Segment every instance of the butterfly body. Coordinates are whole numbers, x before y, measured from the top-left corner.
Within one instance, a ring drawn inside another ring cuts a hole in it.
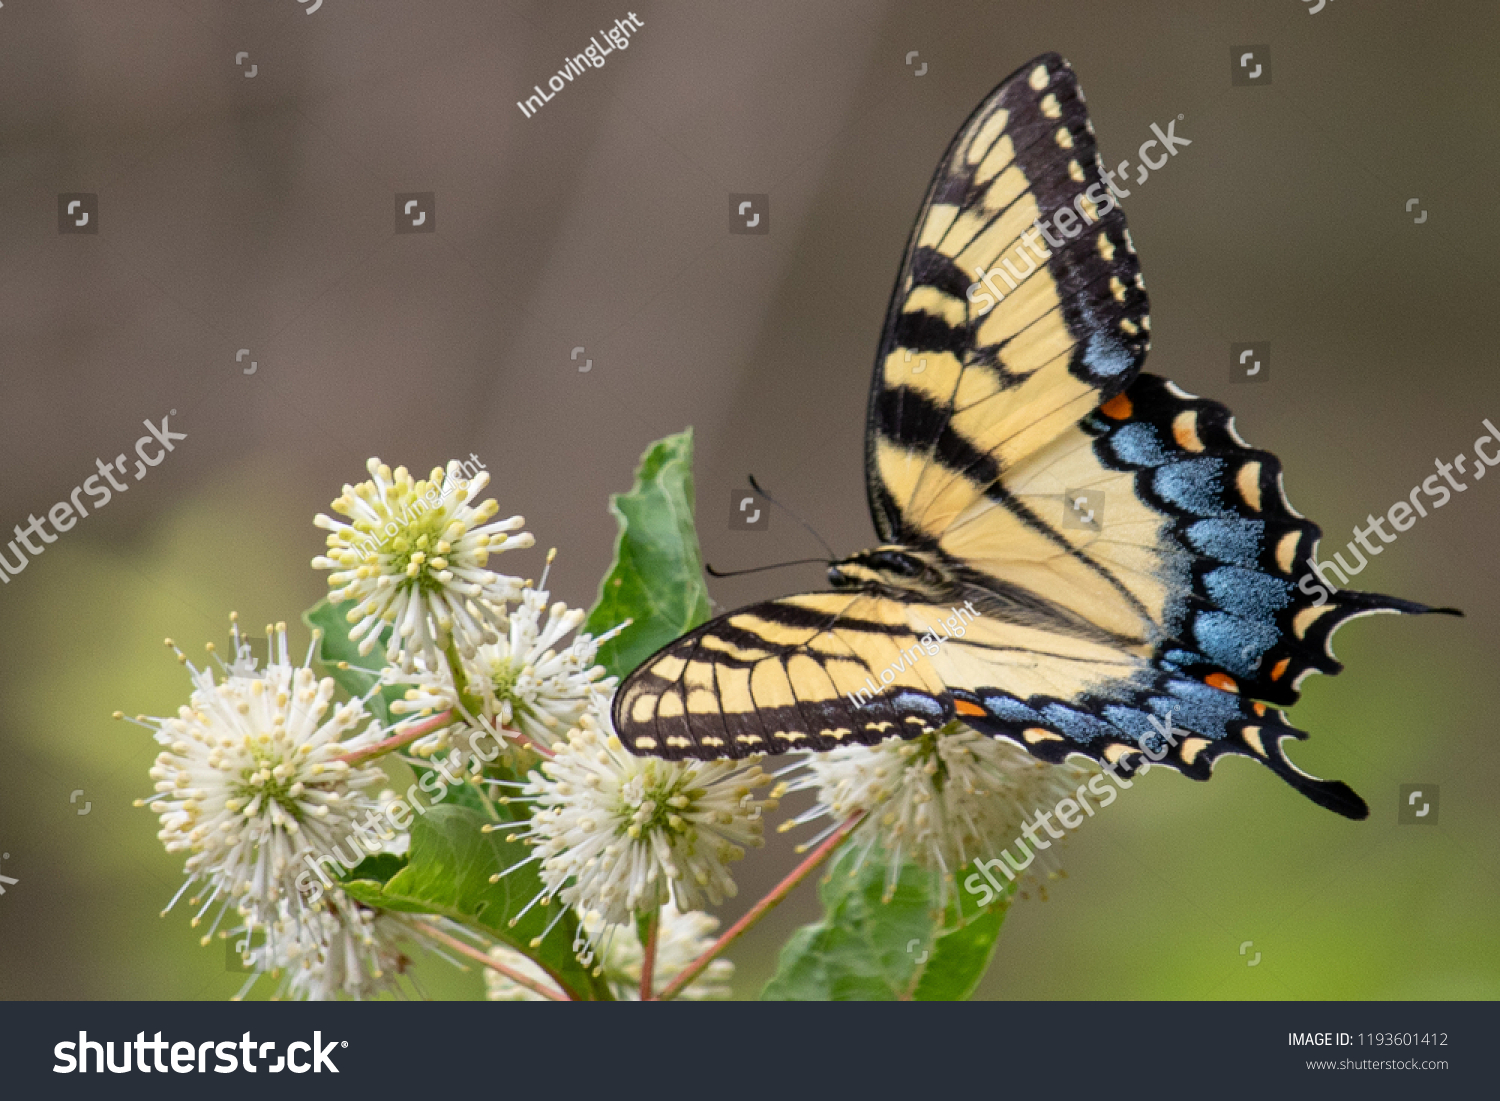
[[[671,757],[739,757],[914,737],[957,720],[1055,763],[1077,754],[1128,773],[1150,760],[1204,781],[1226,753],[1255,758],[1319,805],[1357,819],[1369,811],[1346,784],[1309,777],[1288,760],[1280,743],[1307,737],[1282,717],[1306,675],[1340,671],[1328,644],[1337,626],[1361,614],[1434,610],[1377,594],[1307,588],[1320,531],[1285,500],[1279,459],[1241,439],[1226,408],[1139,370],[1149,346],[1150,318],[1138,261],[1070,66],[1046,54],[1004,81],[964,124],[939,166],[904,257],[878,350],[867,419],[865,466],[870,509],[881,544],[829,564],[830,592],[800,594],[743,608],[705,624],[662,649],[627,678],[614,700],[614,724],[628,750]]]
[[[858,553],[831,563],[828,571],[829,583],[836,589],[856,589],[885,595],[893,599],[926,599],[941,602],[948,594],[957,593],[957,583],[952,571],[933,553],[897,545],[885,545]]]

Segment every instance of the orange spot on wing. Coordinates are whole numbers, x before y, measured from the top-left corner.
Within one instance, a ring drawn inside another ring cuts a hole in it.
[[[1126,394],[1122,393],[1100,406],[1100,411],[1109,418],[1116,420],[1123,420],[1129,418],[1133,412],[1132,403]]]
[[[1256,701],[1253,705],[1253,709],[1258,717],[1263,717],[1266,713],[1266,706],[1262,703]]]
[[[965,700],[959,699],[954,702],[955,711],[962,715],[975,716],[983,716],[987,714],[984,708]]]
[[[1205,683],[1212,687],[1237,694],[1239,690],[1236,681],[1225,673],[1214,673],[1205,678]]]
[[[1271,678],[1273,681],[1281,679],[1286,672],[1290,662],[1290,657],[1283,657],[1274,667],[1271,674]]]

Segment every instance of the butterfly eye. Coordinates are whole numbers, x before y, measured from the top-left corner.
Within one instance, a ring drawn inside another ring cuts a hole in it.
[[[916,577],[923,573],[923,564],[911,556],[896,551],[880,551],[872,555],[872,563],[878,568],[909,578]]]

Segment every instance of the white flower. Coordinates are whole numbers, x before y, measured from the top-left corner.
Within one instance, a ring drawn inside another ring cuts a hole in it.
[[[334,681],[318,680],[306,664],[294,668],[288,659],[285,623],[266,630],[278,652],[273,662],[259,672],[242,653],[225,670],[225,680],[216,684],[213,672],[188,665],[195,688],[175,718],[137,717],[163,747],[150,773],[157,793],[148,803],[162,824],[158,835],[169,852],[187,853],[186,880],[168,911],[192,883],[203,881],[210,893],[194,924],[217,898],[223,901],[214,928],[232,903],[254,929],[274,921],[282,903],[304,905],[294,883],[308,856],[320,856],[351,833],[351,823],[375,805],[363,789],[385,777],[376,766],[352,767],[337,758],[378,741],[382,732],[374,723],[350,737],[368,718],[360,700],[334,706]]]
[[[471,664],[470,686],[479,688],[487,710],[503,725],[518,730],[547,747],[580,722],[589,705],[606,706],[616,682],[595,660],[600,641],[585,633],[577,635],[570,644],[558,650],[559,642],[583,623],[586,613],[557,602],[547,609],[547,592],[525,589],[519,605],[509,616],[508,629],[496,643],[481,646]]]
[[[1049,809],[1092,775],[1092,770],[1071,764],[1053,765],[1042,762],[1006,740],[989,737],[957,724],[906,741],[894,736],[873,747],[853,745],[809,756],[804,773],[787,790],[816,789],[818,805],[800,818],[781,824],[780,831],[827,815],[838,825],[860,810],[865,816],[852,834],[862,849],[861,862],[877,846],[888,859],[887,898],[894,891],[903,863],[912,862],[937,874],[940,900],[947,900],[957,871],[977,857],[990,858],[1022,836],[1022,827],[1038,809]],[[1052,852],[1045,852],[1038,863],[1043,870],[1053,870]],[[1028,859],[1021,866],[1029,876],[1039,869]]]
[[[459,741],[459,735],[469,727],[459,714],[459,691],[446,661],[440,661],[436,669],[429,669],[424,659],[418,657],[410,671],[396,666],[386,666],[381,673],[382,684],[406,688],[403,698],[392,702],[389,707],[392,714],[413,716],[396,722],[394,730],[398,733],[424,723],[433,715],[445,711],[453,711],[450,721],[440,728],[424,735],[411,743],[411,751],[423,757],[429,757]]]
[[[536,847],[546,897],[559,896],[563,902],[610,924],[625,924],[638,911],[652,909],[670,900],[685,912],[736,894],[727,865],[763,843],[762,810],[775,808],[775,800],[755,798],[755,790],[770,782],[755,758],[743,761],[674,761],[630,755],[608,727],[608,714],[590,712],[555,750],[555,755],[529,774],[525,794],[534,797],[533,815],[521,836]]]
[[[351,522],[318,515],[314,523],[330,531],[327,555],[313,558],[313,568],[335,570],[329,577],[331,603],[359,601],[347,617],[362,654],[371,652],[383,627],[393,625],[386,658],[410,669],[419,655],[429,669],[437,667],[450,641],[467,657],[480,643],[497,635],[503,623],[503,606],[521,590],[521,581],[486,569],[491,553],[533,545],[530,533],[510,535],[525,523],[519,516],[491,523],[499,508],[492,498],[475,507],[471,503],[489,482],[487,471],[465,482],[458,461],[432,471],[428,480],[414,481],[404,466],[393,471],[374,457],[366,465],[373,478],[356,486],[346,485],[331,507]]]
[[[236,997],[242,997],[264,972],[282,977],[276,996],[313,1001],[333,1000],[341,995],[361,1001],[393,987],[409,962],[400,944],[410,933],[401,915],[372,910],[336,891],[324,896],[316,905],[304,909],[283,904],[267,932],[264,945],[250,949],[244,956],[256,970]]]
[[[701,910],[684,914],[669,903],[661,909],[653,976],[656,993],[666,988],[684,969],[712,946],[719,921]],[[597,920],[585,923],[598,950],[604,978],[617,1000],[639,1000],[644,953],[634,925],[605,926]],[[722,1000],[730,997],[734,964],[718,957],[675,996],[682,1001]],[[487,998],[493,1001],[544,1001],[548,999],[495,970],[486,971]],[[491,948],[490,955],[503,965],[547,986],[555,983],[541,967],[520,952],[502,945]]]
[[[473,656],[459,659],[469,693],[480,701],[481,713],[473,717],[491,731],[516,730],[546,749],[580,721],[590,706],[605,708],[616,682],[595,660],[600,643],[613,636],[614,630],[597,639],[583,632],[564,647],[559,644],[582,624],[586,614],[559,602],[547,607],[548,592],[540,589],[525,588],[498,641],[480,645]],[[410,685],[404,699],[393,702],[391,712],[418,716],[400,725],[408,726],[442,710],[458,710],[459,694],[446,661],[433,671],[420,661],[410,673],[387,667],[387,683]],[[476,726],[455,717],[454,722],[413,742],[413,751],[424,757],[456,745],[463,753]]]

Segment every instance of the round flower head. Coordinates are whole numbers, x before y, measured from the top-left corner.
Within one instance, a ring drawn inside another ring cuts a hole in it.
[[[1092,775],[1092,770],[1070,764],[1052,765],[1039,761],[1008,741],[992,738],[955,723],[910,740],[892,737],[873,747],[853,745],[809,756],[804,773],[787,790],[815,789],[818,803],[812,810],[778,828],[782,830],[827,815],[836,827],[858,811],[865,815],[852,834],[863,849],[860,862],[877,846],[888,859],[887,898],[894,890],[904,862],[931,869],[939,878],[939,896],[946,903],[957,871],[977,857],[988,859],[1022,836],[1022,828],[1037,810],[1049,809]],[[1029,857],[1015,870],[1036,872]],[[1043,851],[1042,868],[1052,870],[1051,854]]]
[[[399,944],[410,933],[401,916],[367,908],[337,891],[324,896],[318,903],[304,910],[283,904],[268,931],[265,945],[249,950],[244,957],[256,970],[236,997],[240,999],[263,973],[282,978],[276,996],[309,1001],[332,1001],[340,995],[361,1001],[393,988],[410,961]]]
[[[699,910],[685,914],[669,903],[661,909],[654,970],[655,991],[665,989],[676,977],[713,944],[713,935],[719,924],[716,918]],[[591,939],[600,946],[597,950],[604,977],[616,1000],[639,1000],[644,954],[634,925],[606,926],[597,920],[585,922]],[[721,958],[714,960],[675,997],[682,1001],[723,1000],[730,997],[734,963]],[[487,998],[493,1001],[544,1001],[548,999],[499,972],[486,971]],[[518,951],[502,945],[491,948],[490,955],[505,966],[545,985],[551,985],[553,981],[540,966]]]
[[[774,800],[756,798],[754,792],[769,782],[756,758],[743,761],[674,761],[630,755],[609,727],[607,714],[588,713],[538,772],[532,771],[524,791],[536,803],[527,830],[519,834],[536,847],[544,893],[612,925],[632,921],[635,913],[672,901],[685,912],[736,894],[727,865],[763,843],[762,811],[775,808]]]
[[[525,523],[521,516],[491,522],[499,507],[492,498],[475,507],[472,503],[489,481],[488,472],[466,481],[456,460],[431,472],[428,480],[414,481],[404,466],[392,469],[372,457],[367,464],[372,479],[357,486],[347,485],[331,508],[349,519],[349,523],[318,514],[314,523],[330,531],[327,554],[313,559],[314,568],[334,570],[329,578],[331,603],[359,602],[347,617],[362,654],[369,654],[385,625],[393,626],[385,657],[410,669],[419,655],[434,669],[451,641],[467,657],[481,642],[497,636],[503,622],[503,606],[520,592],[521,581],[486,569],[491,553],[533,545],[530,533],[511,535]]]
[[[546,749],[579,723],[589,706],[605,707],[617,681],[595,662],[599,645],[619,631],[619,627],[598,638],[579,633],[566,647],[559,644],[582,624],[586,614],[559,602],[548,607],[546,590],[525,588],[498,641],[479,646],[473,657],[461,658],[461,668],[471,696],[479,700],[481,713],[472,717],[491,731],[513,730]],[[458,690],[446,662],[433,671],[420,662],[411,673],[387,668],[387,682],[409,685],[404,699],[392,703],[392,713],[417,715],[410,723],[449,708],[460,714]],[[456,717],[453,723],[414,742],[413,751],[425,757],[457,745],[462,753],[476,727]]]
[[[559,649],[559,643],[584,622],[585,613],[559,602],[547,607],[547,591],[524,589],[518,607],[509,614],[508,629],[497,642],[480,646],[471,663],[470,685],[481,693],[487,711],[504,726],[517,730],[548,748],[581,721],[590,704],[606,706],[616,682],[595,660],[600,642],[615,632],[596,640],[586,633],[577,635],[570,644]]]
[[[252,928],[267,926],[284,900],[302,904],[294,881],[304,869],[304,857],[320,855],[351,833],[351,823],[375,805],[363,789],[385,777],[377,767],[352,767],[338,758],[377,741],[382,731],[372,724],[350,737],[367,720],[362,701],[333,705],[334,681],[317,679],[306,663],[294,668],[288,659],[285,623],[267,629],[275,657],[265,669],[257,671],[235,637],[237,656],[217,684],[213,671],[188,665],[195,686],[188,703],[172,718],[137,717],[163,747],[149,775],[155,780],[155,798],[136,801],[161,817],[159,836],[169,852],[187,852],[183,890],[201,880],[211,891],[194,924],[217,898],[223,900],[215,926],[232,903]]]

